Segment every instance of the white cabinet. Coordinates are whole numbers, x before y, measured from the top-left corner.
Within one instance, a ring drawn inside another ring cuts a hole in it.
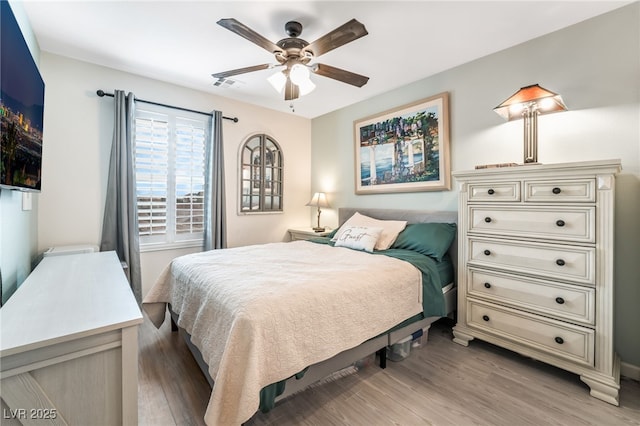
[[[24,425],[37,424],[79,425],[108,424],[137,425],[138,352],[137,329],[143,319],[115,252],[97,253],[45,257],[4,306],[0,310],[0,393],[4,420]]]
[[[618,406],[619,378],[619,359],[614,350],[614,270],[614,196],[615,176],[620,170],[620,162],[616,160],[544,165],[527,165],[504,168],[472,170],[453,173],[459,185],[459,226],[458,321],[453,331],[455,342],[465,346],[475,337],[575,373],[591,388],[591,395]]]

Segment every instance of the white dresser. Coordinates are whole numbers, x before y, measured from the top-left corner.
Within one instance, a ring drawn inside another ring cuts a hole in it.
[[[457,172],[453,173],[459,185],[459,228],[458,321],[453,331],[455,342],[465,346],[475,337],[575,373],[591,388],[591,395],[618,406],[619,376],[619,359],[614,350],[614,252],[614,198],[615,176],[620,170],[620,160],[560,164],[528,165]]]
[[[137,382],[138,352],[137,329],[143,318],[114,251],[63,256],[45,257],[0,311],[0,396],[2,400],[2,423],[30,425],[137,425]]]

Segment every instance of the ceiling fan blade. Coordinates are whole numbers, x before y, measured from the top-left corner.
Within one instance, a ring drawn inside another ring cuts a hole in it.
[[[285,101],[297,99],[299,96],[299,89],[298,85],[294,84],[288,76],[287,75],[287,79],[285,87]]]
[[[264,37],[245,25],[232,18],[225,19],[220,19],[217,24],[237,34],[261,47],[271,53],[282,51],[282,49],[274,43]]]
[[[311,43],[303,49],[303,52],[308,51],[312,52],[315,57],[317,57],[334,49],[355,40],[368,34],[368,33],[364,25],[355,19],[353,19],[330,32]]]
[[[231,70],[223,72],[212,74],[213,78],[225,78],[236,75],[241,74],[272,68],[274,66],[271,64],[263,64]]]
[[[345,83],[353,85],[359,87],[361,87],[367,83],[370,77],[368,77],[338,68],[323,64],[316,64],[312,67],[312,71],[316,74],[326,77],[341,81]]]

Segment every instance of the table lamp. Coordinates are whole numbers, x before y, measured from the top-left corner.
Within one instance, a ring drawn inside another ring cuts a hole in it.
[[[554,112],[566,111],[567,109],[560,95],[543,88],[536,84],[522,88],[517,92],[499,105],[493,110],[508,121],[524,118],[524,164],[534,164],[538,162],[537,155],[538,148],[537,139],[537,116]]]
[[[305,205],[308,206],[317,207],[317,226],[312,229],[316,232],[321,232],[325,231],[325,228],[320,226],[321,207],[330,207],[327,201],[325,192],[315,192],[311,200]]]

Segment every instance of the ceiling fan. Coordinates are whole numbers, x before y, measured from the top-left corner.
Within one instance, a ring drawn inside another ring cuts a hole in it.
[[[308,65],[311,60],[319,56],[368,34],[363,24],[353,19],[323,36],[311,43],[299,38],[303,27],[299,22],[290,21],[285,24],[285,30],[289,37],[273,43],[234,18],[218,20],[217,24],[239,35],[274,54],[277,64],[263,64],[212,74],[214,78],[223,79],[235,75],[284,66],[284,70],[273,75],[269,79],[270,83],[281,92],[284,88],[284,100],[292,100],[311,91],[315,86],[309,78],[309,72],[359,87],[367,83],[368,77],[328,65],[317,63]]]

